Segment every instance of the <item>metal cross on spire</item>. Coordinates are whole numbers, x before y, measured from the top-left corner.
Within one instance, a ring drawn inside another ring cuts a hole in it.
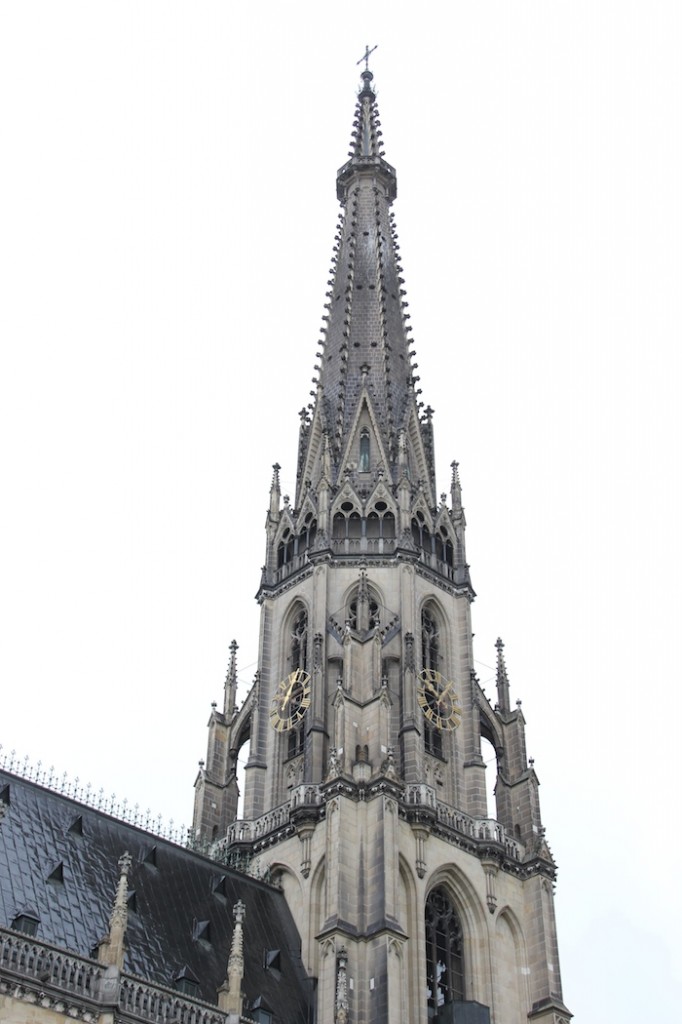
[[[365,71],[369,70],[368,66],[369,56],[378,48],[378,44],[371,48],[366,44],[365,53],[355,64],[360,64],[364,59],[365,65]]]

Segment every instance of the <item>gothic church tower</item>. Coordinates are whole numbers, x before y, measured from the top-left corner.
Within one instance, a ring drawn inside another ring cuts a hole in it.
[[[432,413],[420,400],[392,207],[396,194],[396,170],[385,160],[372,72],[365,69],[356,105],[349,158],[337,175],[339,214],[313,401],[301,414],[295,503],[283,498],[275,465],[266,525],[266,561],[257,595],[261,608],[259,666],[253,688],[240,709],[236,709],[236,648],[233,644],[223,709],[214,708],[209,724],[208,758],[196,782],[195,833],[233,863],[259,860],[283,888],[299,928],[304,965],[317,985],[317,1024],[425,1024],[429,1022],[568,1024],[571,1015],[563,1006],[553,906],[554,862],[545,841],[538,799],[538,780],[526,756],[523,712],[511,703],[502,642],[498,641],[497,702],[493,708],[475,679],[470,608],[474,597],[465,552],[465,523],[457,466],[454,462],[449,497],[436,491]],[[482,737],[490,741],[497,755],[496,808],[487,807]],[[242,819],[238,813],[237,754],[249,740]]]

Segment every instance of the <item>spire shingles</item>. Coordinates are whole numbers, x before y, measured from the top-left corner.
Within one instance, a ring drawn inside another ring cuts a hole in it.
[[[381,127],[371,71],[364,69],[356,106],[348,160],[337,174],[337,194],[344,208],[337,224],[322,332],[318,390],[314,401],[322,403],[323,425],[328,434],[335,483],[364,388],[367,392],[382,434],[382,443],[392,462],[397,457],[397,438],[416,399],[405,308],[403,282],[394,222],[390,207],[396,195],[396,173],[384,158]]]

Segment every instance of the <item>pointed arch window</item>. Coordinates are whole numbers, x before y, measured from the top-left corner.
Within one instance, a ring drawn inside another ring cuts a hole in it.
[[[361,473],[368,473],[370,470],[370,439],[369,432],[366,428],[360,433],[358,471]]]
[[[438,625],[432,610],[427,607],[422,611],[422,668],[437,671],[439,670],[440,657],[440,641]]]
[[[453,545],[445,528],[442,527],[436,539],[437,551],[437,555],[445,564],[451,568],[454,566],[454,552]]]
[[[442,661],[440,647],[440,633],[437,619],[432,609],[428,606],[422,610],[421,627],[421,644],[422,670],[439,671]],[[426,751],[438,757],[443,757],[443,738],[441,730],[425,720],[424,725],[424,742]]]
[[[290,631],[289,672],[299,670],[307,672],[309,663],[308,652],[308,618],[306,610],[299,605],[294,614]],[[286,747],[286,758],[293,758],[303,753],[305,737],[305,723],[301,721],[287,732]]]
[[[395,517],[392,511],[390,511],[386,502],[378,500],[367,518],[366,534],[369,539],[395,539]]]
[[[333,538],[338,540],[349,539],[359,539],[362,535],[362,519],[359,512],[352,502],[346,501],[341,504],[339,510],[334,514],[333,529]]]
[[[429,1019],[435,1019],[447,1003],[465,1000],[462,928],[458,915],[446,891],[441,887],[433,890],[427,898],[425,912],[426,958],[426,983]]]
[[[367,516],[366,531],[366,535],[369,540],[380,538],[381,524],[381,520],[377,512],[374,510]]]
[[[431,554],[433,549],[432,540],[432,536],[429,530],[422,512],[418,511],[412,521],[411,525],[412,537],[415,545],[426,553]]]
[[[308,662],[307,645],[308,622],[306,610],[302,608],[296,614],[291,627],[290,662],[290,672],[299,669],[306,671]]]
[[[304,723],[302,722],[290,729],[287,735],[287,760],[303,754],[304,750],[305,735],[304,730]]]
[[[312,513],[308,513],[306,517],[302,528],[298,536],[298,554],[301,555],[314,544],[317,528],[317,523]]]
[[[334,550],[344,553],[352,553],[356,551],[366,551],[370,553],[383,553],[389,551],[384,542],[395,540],[396,535],[395,514],[383,499],[375,502],[367,515],[363,515],[353,502],[345,501],[338,506],[333,516],[332,539],[335,543]]]
[[[287,564],[292,560],[294,552],[294,537],[288,528],[284,533],[278,547],[277,563],[279,569]]]
[[[352,512],[347,521],[348,535],[349,539],[360,539],[362,535],[362,520],[360,514],[357,512]]]
[[[396,534],[395,523],[395,516],[391,511],[387,511],[383,514],[382,521],[382,535],[384,539],[395,539]]]

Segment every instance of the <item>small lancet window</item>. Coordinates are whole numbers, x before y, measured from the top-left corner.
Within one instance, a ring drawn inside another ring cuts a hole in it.
[[[422,670],[438,671],[441,661],[439,647],[439,633],[437,621],[433,613],[429,608],[425,608],[422,613]],[[440,729],[430,723],[424,722],[424,742],[426,751],[435,756],[443,758],[443,737]]]
[[[439,653],[439,633],[436,621],[432,612],[427,607],[422,614],[422,668],[437,671],[439,667],[440,656]]]
[[[435,726],[429,723],[425,723],[424,743],[426,752],[438,758],[443,758],[443,741],[442,732]]]
[[[464,1000],[464,965],[462,931],[460,920],[444,888],[437,888],[430,893],[426,901],[425,914],[426,956],[426,982],[429,1019],[437,1018],[443,1007],[449,1003]]]
[[[290,530],[286,529],[278,546],[278,569],[287,564],[293,559],[294,551],[294,538]]]
[[[416,517],[412,521],[411,527],[412,531],[412,536],[416,546],[428,553],[432,552],[432,542],[431,535],[422,513],[418,512]]]
[[[332,535],[334,540],[341,540],[345,539],[346,533],[346,517],[340,512],[335,514],[333,522],[333,531]]]
[[[302,555],[307,549],[313,545],[316,536],[317,524],[311,513],[308,513],[301,531],[298,536],[298,554]]]
[[[360,539],[362,535],[362,521],[360,516],[357,512],[353,512],[347,521],[348,533],[348,539]]]
[[[299,613],[295,618],[292,626],[291,635],[290,662],[292,671],[299,669],[307,671],[307,614],[302,608]]]
[[[454,555],[453,546],[445,528],[442,527],[437,537],[437,555],[446,565],[452,568],[454,564]]]
[[[360,436],[358,471],[362,473],[367,473],[370,469],[370,439],[368,430],[364,429]]]
[[[287,754],[287,758],[292,758],[301,755],[304,751],[304,745],[305,739],[303,722],[299,725],[291,729],[288,733]]]

